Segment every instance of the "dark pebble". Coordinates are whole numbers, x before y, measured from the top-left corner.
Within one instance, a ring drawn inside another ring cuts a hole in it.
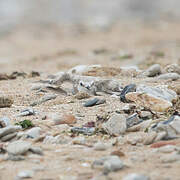
[[[126,102],[127,102],[126,98],[125,97],[126,94],[130,92],[135,92],[136,90],[136,85],[134,84],[130,84],[126,86],[125,86],[120,95],[120,100],[125,103]]]

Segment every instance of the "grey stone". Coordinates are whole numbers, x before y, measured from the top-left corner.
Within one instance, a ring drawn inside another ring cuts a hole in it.
[[[124,166],[123,162],[122,162],[118,156],[107,156],[103,157],[99,159],[94,161],[92,165],[93,168],[103,168],[103,172],[106,174],[112,171],[117,171],[123,168]]]
[[[152,128],[154,128],[157,133],[158,131],[158,133],[163,131],[166,132],[166,136],[163,138],[168,139],[180,137],[180,116],[171,116],[167,121],[161,122],[156,125],[154,125],[156,126]]]
[[[155,64],[151,66],[142,74],[146,75],[144,76],[153,77],[157,75],[161,74],[161,68],[159,64]]]
[[[139,174],[133,173],[131,174],[129,174],[122,179],[125,180],[149,180],[151,179],[147,176]]]
[[[18,116],[25,116],[34,115],[35,113],[35,111],[31,108],[27,108],[29,109],[22,110]]]
[[[31,170],[23,170],[25,171],[20,171],[17,176],[22,179],[28,178],[32,178],[34,176],[34,172]]]
[[[164,163],[172,163],[178,161],[180,161],[180,154],[179,154],[175,152],[170,154],[164,155],[163,154],[160,158],[161,162]]]
[[[162,74],[155,79],[160,80],[172,80],[172,81],[180,79],[180,75],[176,73],[164,73],[166,74]]]
[[[17,132],[13,133],[12,133],[2,137],[1,140],[3,142],[5,142],[10,140],[16,137],[17,133]]]
[[[30,148],[31,147],[31,143],[29,142],[24,141],[20,140],[19,140],[17,141],[16,141],[9,143],[7,147],[7,151],[9,154],[18,155],[22,155],[26,153]]]
[[[7,117],[3,117],[1,118],[0,119],[0,127],[3,126],[1,127],[6,127],[10,125],[10,119]]]
[[[159,148],[158,147],[158,152],[166,153],[170,153],[176,150],[178,148],[176,146],[172,145],[165,145],[167,146],[163,146]]]
[[[43,155],[43,152],[41,148],[39,147],[32,147],[28,150],[35,154]]]
[[[111,158],[107,159],[104,163],[104,173],[113,172],[113,171],[117,171],[123,168],[124,166],[123,162],[118,158],[120,157],[115,156],[111,156]]]
[[[25,157],[21,155],[15,155],[9,154],[6,160],[16,161],[20,161],[25,160]]]
[[[148,111],[141,111],[140,116],[143,120],[151,119],[152,117],[152,113]]]
[[[134,84],[130,84],[126,86],[125,86],[120,95],[120,100],[123,102],[127,102],[126,98],[125,97],[126,94],[130,92],[135,92],[136,90],[136,85]]]
[[[127,128],[131,127],[138,124],[142,122],[143,121],[139,118],[137,113],[135,113],[131,115],[126,119]]]
[[[32,138],[36,138],[40,137],[41,128],[39,127],[35,127],[30,129],[25,133],[28,137]]]
[[[108,134],[117,136],[125,133],[127,128],[126,122],[126,118],[125,115],[121,114],[114,114],[109,120],[102,125],[103,128]]]
[[[107,147],[104,143],[100,142],[98,142],[94,144],[94,150],[99,151],[103,151],[107,149]]]
[[[83,128],[77,127],[73,127],[72,129],[71,127],[71,132],[74,133],[88,135],[93,135],[95,132],[95,128],[93,127],[81,127]]]
[[[12,133],[19,131],[21,128],[22,130],[21,126],[11,126],[10,124],[10,126],[0,129],[0,138],[9,134]]]
[[[177,65],[179,64],[169,64],[171,65],[167,65],[165,68],[165,71],[169,73],[175,73],[180,74],[180,66]]]
[[[144,85],[143,84],[138,86],[137,87],[136,91],[140,93],[146,93],[153,96],[154,97],[160,98],[166,100],[170,102],[174,99],[176,99],[177,95],[175,91],[168,89],[167,86],[163,86],[161,85],[153,87]]]

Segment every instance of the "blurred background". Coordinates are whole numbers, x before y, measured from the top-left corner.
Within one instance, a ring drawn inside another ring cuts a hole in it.
[[[167,64],[170,62],[180,63],[180,33],[180,26],[179,22],[180,16],[180,1],[178,0],[121,0],[0,0],[0,64],[3,71],[9,71],[18,70],[22,71],[35,69],[40,71],[55,72],[62,69],[66,69],[78,64],[99,64],[117,66],[131,64],[142,64],[142,61],[146,60],[148,65],[160,61],[161,64]],[[152,51],[158,51],[164,55],[150,63],[149,56]],[[129,53],[134,55],[129,59],[118,61],[111,59],[118,59],[119,54],[127,54]]]
[[[151,21],[168,20],[176,20],[180,17],[180,13],[179,9],[180,5],[180,0],[160,0],[156,1],[144,0],[94,0],[34,0],[0,0],[0,27],[1,31],[11,30],[12,27],[23,23],[26,24],[53,24],[53,23],[61,25],[78,24],[84,24],[88,26],[109,26],[113,23],[117,23],[118,21],[133,20]]]

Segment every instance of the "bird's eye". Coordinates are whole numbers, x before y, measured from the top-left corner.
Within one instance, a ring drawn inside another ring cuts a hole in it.
[[[80,82],[80,85],[83,86],[83,84],[84,83]]]

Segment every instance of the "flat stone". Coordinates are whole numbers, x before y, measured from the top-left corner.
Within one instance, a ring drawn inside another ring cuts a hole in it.
[[[159,64],[155,64],[151,66],[142,74],[146,75],[144,76],[153,77],[157,75],[161,74],[161,66]]]
[[[77,120],[74,115],[70,114],[63,114],[61,115],[54,115],[53,120],[53,121],[55,125],[64,124],[74,124],[78,121]]]
[[[166,111],[167,110],[171,107],[172,107],[172,103],[166,100],[156,97],[153,96],[149,94],[134,92],[126,94],[126,99],[130,101],[134,102],[139,106],[141,106],[149,109],[153,111],[162,112]]]
[[[178,161],[180,161],[180,154],[177,154],[176,152],[174,153],[169,154],[165,155],[162,155],[160,158],[161,162],[164,163],[172,163]]]
[[[20,171],[17,176],[20,178],[24,179],[27,178],[32,178],[34,176],[34,172],[30,170],[23,170],[25,171]]]
[[[95,99],[91,99],[85,102],[83,106],[86,107],[91,107],[95,105],[99,105],[104,103],[107,101],[105,99],[93,98]]]
[[[32,153],[36,154],[43,155],[43,152],[41,148],[39,147],[32,147],[29,149]]]
[[[81,127],[83,128],[77,127],[73,127],[72,129],[71,127],[71,132],[74,133],[88,135],[93,135],[95,132],[95,128],[93,127]]]
[[[163,146],[159,148],[158,147],[158,152],[166,153],[170,153],[176,150],[178,148],[176,146],[172,145],[165,145],[167,146]]]
[[[18,155],[22,155],[26,153],[30,148],[31,147],[31,143],[29,142],[24,141],[20,140],[19,140],[17,141],[16,141],[9,143],[7,147],[7,151],[9,154]]]
[[[126,122],[126,118],[125,115],[121,114],[114,114],[107,122],[103,123],[102,128],[103,126],[103,128],[108,134],[117,136],[125,133],[127,128]]]
[[[171,102],[177,98],[177,96],[176,92],[170,89],[168,89],[166,85],[162,85],[154,86],[153,87],[141,84],[142,85],[137,86],[136,92],[141,93],[145,93],[150,95],[154,97],[160,98],[168,101]]]
[[[133,173],[131,174],[129,174],[122,179],[125,180],[149,180],[151,179],[147,176],[139,174]]]
[[[9,141],[10,140],[16,137],[17,133],[18,132],[13,132],[15,133],[12,133],[2,137],[1,140],[3,142]]]
[[[7,135],[11,133],[17,132],[22,129],[21,126],[10,126],[0,129],[0,138]]]
[[[180,75],[176,73],[164,73],[166,74],[162,74],[155,79],[160,80],[170,80],[174,81],[180,79]]]

